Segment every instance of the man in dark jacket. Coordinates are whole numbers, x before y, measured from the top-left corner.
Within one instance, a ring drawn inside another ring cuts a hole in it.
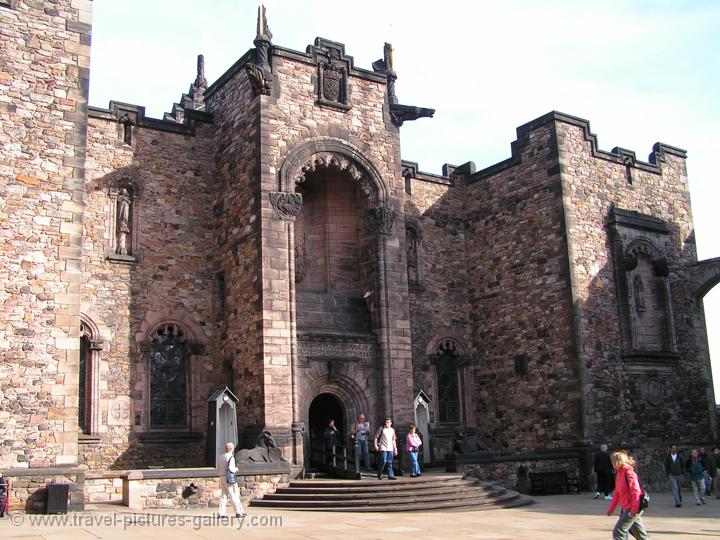
[[[714,484],[714,480],[717,475],[717,464],[715,458],[712,453],[707,453],[705,447],[700,448],[699,458],[707,474],[708,478],[706,479],[705,494],[709,496]]]
[[[594,459],[594,469],[597,479],[597,491],[595,497],[596,500],[600,495],[601,491],[604,495],[606,500],[611,499],[610,493],[614,491],[614,481],[613,468],[607,445],[603,443],[600,447],[600,451],[595,454]]]
[[[670,453],[665,457],[664,466],[664,470],[669,479],[676,507],[681,507],[682,505],[681,480],[684,474],[685,470],[683,461],[678,453],[676,444],[672,444],[670,448]]]

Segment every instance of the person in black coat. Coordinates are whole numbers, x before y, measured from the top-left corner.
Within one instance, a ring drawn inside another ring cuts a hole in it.
[[[715,479],[717,476],[717,464],[714,456],[712,453],[708,453],[704,447],[700,448],[699,458],[703,465],[708,477],[706,480],[705,495],[709,496],[714,487]],[[717,493],[715,497],[720,498]]]
[[[599,498],[601,491],[604,495],[606,500],[612,499],[610,493],[614,491],[614,479],[613,468],[607,445],[603,443],[600,447],[600,451],[595,454],[594,459],[594,471],[597,477],[597,491],[594,499]]]

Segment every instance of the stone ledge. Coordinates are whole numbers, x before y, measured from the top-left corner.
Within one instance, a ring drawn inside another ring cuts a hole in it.
[[[198,442],[204,440],[204,434],[197,432],[168,432],[153,431],[149,432],[140,432],[136,434],[140,443],[155,443],[172,444],[194,442]]]
[[[166,469],[130,470],[122,472],[119,476],[124,479],[133,480],[164,479],[210,478],[218,477],[218,473],[217,469],[213,467],[204,467],[202,468]],[[238,463],[237,477],[286,474],[290,474],[291,467],[290,463],[268,463],[246,464]]]

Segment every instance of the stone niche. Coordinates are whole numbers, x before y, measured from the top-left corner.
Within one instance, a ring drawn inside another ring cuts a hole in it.
[[[623,355],[624,360],[631,370],[642,371],[668,372],[677,363],[679,356],[676,349],[672,311],[671,289],[668,278],[669,266],[665,251],[665,245],[669,240],[669,227],[662,220],[635,212],[613,208],[610,213],[609,223],[616,273]]]

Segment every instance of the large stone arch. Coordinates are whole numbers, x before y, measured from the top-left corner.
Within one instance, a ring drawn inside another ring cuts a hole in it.
[[[702,299],[712,288],[720,282],[720,257],[701,261],[697,263],[689,269],[690,275],[690,284],[693,297],[698,300]]]
[[[380,173],[370,160],[355,146],[343,140],[330,137],[319,137],[308,140],[292,149],[284,159],[279,173],[280,191],[287,192],[294,192],[296,185],[305,181],[307,174],[319,168],[328,168],[332,167],[348,173],[360,186],[362,190],[369,198],[374,206],[384,206],[387,201],[388,193],[388,188]]]
[[[366,414],[369,409],[369,401],[363,388],[354,380],[343,374],[334,374],[331,378],[326,375],[314,378],[304,391],[301,406],[302,414],[306,421],[310,403],[320,394],[326,393],[330,394],[337,398],[345,407],[348,418],[347,420],[351,420],[361,412]]]

